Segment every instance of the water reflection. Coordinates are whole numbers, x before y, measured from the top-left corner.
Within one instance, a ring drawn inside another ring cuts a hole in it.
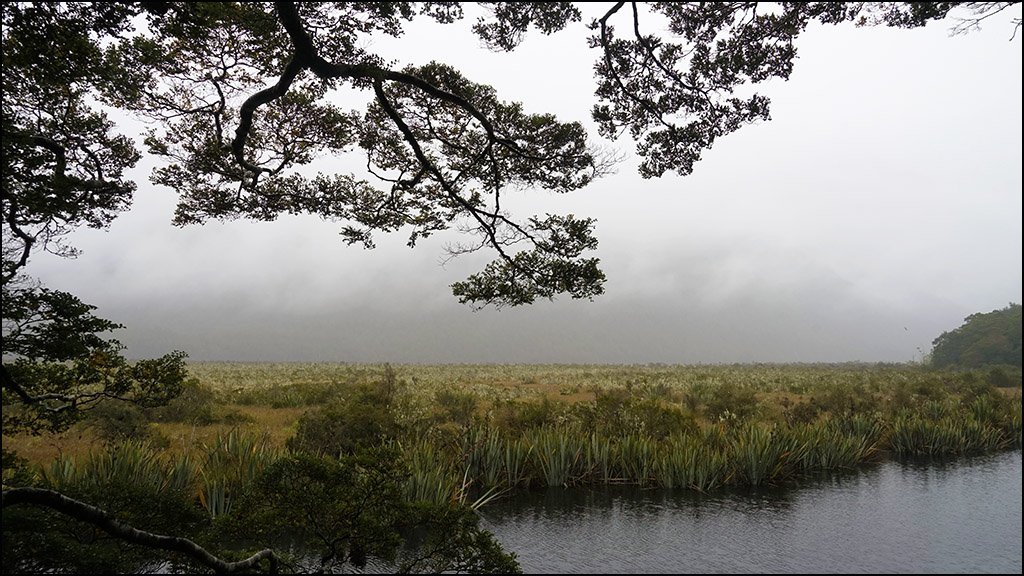
[[[951,463],[907,464],[889,462],[867,470],[805,482],[796,488],[719,492],[707,496],[688,491],[659,491],[620,487],[562,490],[526,494],[486,507],[483,522],[507,548],[516,552],[526,573],[665,573],[698,572],[842,573],[846,572],[937,573],[1021,573],[1021,451]]]

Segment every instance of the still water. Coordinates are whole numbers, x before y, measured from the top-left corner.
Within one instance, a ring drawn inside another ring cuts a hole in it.
[[[482,525],[493,532],[506,549],[515,552],[525,573],[1022,573],[1022,456],[1020,450],[943,464],[903,464],[890,461],[862,471],[801,482],[798,487],[721,492],[705,496],[689,491],[642,490],[625,488],[553,490],[522,494],[484,507]]]

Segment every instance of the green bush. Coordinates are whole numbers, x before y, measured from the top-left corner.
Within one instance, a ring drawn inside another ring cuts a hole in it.
[[[959,374],[955,384],[957,392],[959,392],[964,403],[972,403],[977,397],[999,395],[993,384],[991,384],[987,376],[972,371]]]
[[[225,425],[234,426],[256,424],[256,419],[250,415],[236,410],[232,410],[223,415],[221,420]]]
[[[538,428],[547,424],[553,424],[568,412],[568,408],[566,404],[559,402],[554,402],[544,396],[539,402],[519,401],[499,401],[491,408],[489,416],[495,427],[507,433],[520,434],[532,428]]]
[[[365,567],[370,558],[381,559],[398,573],[520,573],[514,556],[504,552],[491,534],[480,528],[476,513],[459,503],[436,505],[425,503],[410,504],[404,497],[403,483],[409,471],[397,453],[384,449],[375,449],[358,456],[345,456],[338,459],[323,459],[300,455],[279,459],[269,464],[248,488],[240,505],[218,521],[218,526],[230,539],[248,541],[299,542],[309,553],[295,559],[295,567],[300,572],[323,573],[347,572]]]
[[[835,385],[829,386],[821,393],[814,396],[812,400],[821,411],[825,411],[835,416],[848,416],[860,414],[868,414],[878,409],[878,399],[865,385],[852,383],[847,385]],[[908,402],[912,401],[913,392],[906,385],[897,385],[901,390],[897,395],[905,392],[907,396],[899,396]]]
[[[448,389],[440,390],[435,393],[435,400],[441,409],[443,421],[453,422],[463,426],[468,426],[477,407],[478,399],[473,393],[464,391]]]
[[[1014,370],[1012,368],[1008,371],[1005,367],[992,367],[986,375],[986,382],[990,385],[999,388],[1021,387],[1022,378],[1020,369]]]
[[[748,419],[756,414],[758,407],[758,402],[753,388],[740,385],[732,381],[726,381],[718,386],[714,391],[714,396],[705,404],[705,412],[708,417],[715,420],[724,418],[730,414],[740,421]]]
[[[625,388],[607,388],[595,390],[595,399],[592,404],[579,407],[576,414],[577,418],[583,425],[584,429],[594,431],[609,436],[624,434],[630,432],[634,427],[633,423],[628,421],[625,409],[632,400],[632,392]]]
[[[817,420],[820,413],[820,408],[813,399],[809,402],[801,402],[794,405],[790,408],[787,408],[784,414],[787,423],[810,423]]]
[[[201,384],[196,378],[190,378],[184,384],[181,394],[164,406],[155,408],[150,411],[150,415],[153,420],[159,422],[183,422],[202,426],[216,422],[213,412],[213,406],[215,399],[215,394],[211,388]]]
[[[697,427],[695,417],[691,412],[687,412],[676,406],[664,404],[654,399],[635,399],[626,406],[627,415],[626,420],[635,424],[636,430],[644,433],[655,439],[662,439],[678,433],[693,433]]]
[[[30,485],[34,479],[34,473],[31,471],[28,460],[17,455],[18,454],[3,447],[0,451],[0,462],[2,462],[2,482],[4,487],[17,487]]]
[[[88,424],[95,432],[100,439],[108,443],[117,443],[129,440],[154,440],[154,435],[149,418],[143,410],[137,406],[127,402],[109,400],[100,403],[88,413]]]
[[[323,409],[306,413],[299,419],[295,436],[287,440],[287,446],[290,450],[317,455],[337,456],[341,454],[353,454],[370,447],[377,446],[396,436],[398,430],[386,396],[381,390],[362,385],[349,397],[336,400]]]

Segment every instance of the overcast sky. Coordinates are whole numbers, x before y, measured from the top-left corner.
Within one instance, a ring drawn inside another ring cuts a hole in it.
[[[98,307],[98,314],[128,326],[117,334],[132,358],[152,357],[180,348],[194,360],[332,361],[418,363],[696,363],[920,360],[936,336],[961,324],[965,316],[1022,301],[1022,142],[1021,39],[1008,22],[1019,7],[973,34],[949,37],[950,21],[915,30],[813,26],[798,40],[799,55],[792,78],[758,88],[772,99],[772,121],[745,128],[720,140],[690,176],[642,180],[628,139],[612,144],[627,156],[616,173],[565,197],[538,191],[513,194],[515,215],[566,213],[595,217],[607,293],[591,302],[562,298],[525,307],[475,312],[455,301],[449,285],[480,269],[494,254],[471,255],[440,266],[444,246],[458,235],[439,235],[408,250],[404,234],[378,236],[376,251],[343,245],[336,224],[299,216],[268,223],[240,221],[179,229],[170,225],[176,194],[147,182],[152,161],[143,161],[135,172],[139,186],[134,207],[105,231],[81,230],[72,241],[85,252],[75,261],[37,254],[25,271]],[[502,99],[524,102],[526,109],[590,123],[595,52],[588,48],[582,22],[550,38],[534,34],[513,54],[489,54],[468,31],[471,20],[451,27],[413,26],[401,40],[375,39],[371,46],[405,64],[441,60],[454,65],[473,81],[494,85]],[[320,165],[324,170],[359,171],[366,160],[359,154]]]

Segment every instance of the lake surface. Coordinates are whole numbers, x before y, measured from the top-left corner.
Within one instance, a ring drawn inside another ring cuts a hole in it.
[[[861,471],[804,481],[795,487],[719,492],[704,496],[691,491],[670,491],[615,487],[561,489],[527,493],[487,505],[481,512],[484,527],[492,531],[506,549],[515,552],[525,573],[1022,573],[1022,456],[1019,450],[943,464],[903,464],[891,461]]]

